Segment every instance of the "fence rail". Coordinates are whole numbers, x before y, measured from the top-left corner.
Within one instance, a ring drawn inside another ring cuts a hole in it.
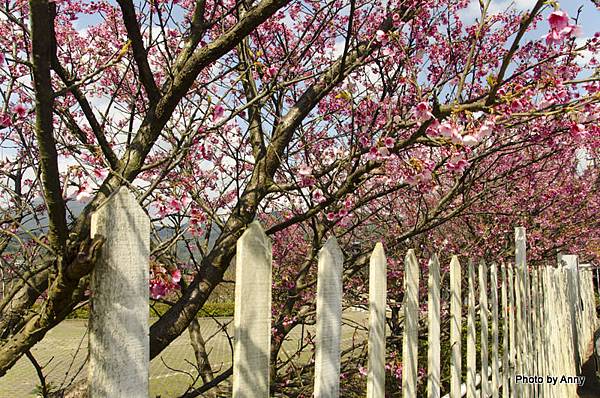
[[[593,274],[590,266],[578,264],[577,256],[561,256],[557,265],[529,269],[526,263],[526,236],[524,227],[515,228],[515,265],[467,261],[467,291],[462,290],[462,268],[457,256],[452,257],[449,266],[450,391],[448,398],[469,397],[576,397],[577,380],[588,343],[592,340],[597,324]],[[93,233],[118,234],[119,239],[107,240],[102,251],[101,268],[97,268],[93,277],[92,315],[90,337],[91,364],[88,375],[91,397],[135,396],[118,394],[147,388],[148,362],[148,311],[142,308],[147,301],[147,290],[138,288],[147,283],[149,243],[149,222],[130,193],[121,187],[93,217]],[[236,290],[235,295],[233,397],[262,398],[270,395],[271,271],[272,254],[270,242],[259,223],[253,222],[238,241],[236,260]],[[332,236],[319,252],[316,313],[315,397],[339,397],[343,255],[336,240]],[[369,316],[367,398],[385,397],[385,357],[386,259],[382,244],[377,244],[370,259],[369,280]],[[420,269],[414,250],[409,250],[405,257],[404,288],[403,368],[402,397],[417,397],[419,302]],[[439,398],[441,394],[441,298],[440,262],[435,254],[429,261],[427,284],[427,312],[428,334],[426,394],[428,398]],[[466,378],[462,376],[462,323],[466,321]],[[463,295],[466,299],[466,320],[463,316]],[[131,286],[136,294],[122,294]],[[112,355],[101,354],[106,348]],[[133,371],[138,377],[128,377]],[[478,320],[480,333],[476,333]]]

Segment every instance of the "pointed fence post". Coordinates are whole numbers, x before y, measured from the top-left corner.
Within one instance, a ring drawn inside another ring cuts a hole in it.
[[[476,326],[475,305],[476,301],[475,296],[475,268],[472,260],[468,260],[468,298],[467,321],[467,338],[466,343],[467,347],[466,362],[466,378],[467,398],[475,398],[476,394],[476,353],[477,348],[476,343]]]
[[[541,372],[538,371],[538,364],[539,366],[537,346],[539,332],[539,328],[537,324],[537,319],[538,319],[536,311],[539,306],[537,293],[535,289],[537,282],[537,269],[533,268],[529,275],[530,279],[530,283],[529,287],[530,291],[531,317],[531,331],[530,329],[531,336],[531,349],[528,354],[530,365],[530,374],[541,375]],[[537,384],[533,384],[531,387],[532,396],[537,397],[541,396]]]
[[[508,315],[509,309],[507,291],[507,274],[506,267],[503,263],[501,267],[501,279],[502,277],[501,288],[502,314],[503,340],[502,371],[502,398],[509,398],[509,391],[510,387],[509,378],[509,330]]]
[[[440,270],[438,257],[434,254],[430,260],[429,265],[428,296],[428,361],[427,398],[440,398],[441,367],[440,358]]]
[[[237,241],[236,254],[236,275],[234,321],[233,398],[269,398],[269,370],[271,327],[271,284],[272,256],[271,243],[258,221],[253,221]]]
[[[402,393],[404,398],[416,397],[417,377],[418,337],[418,318],[419,314],[418,301],[419,279],[419,266],[413,249],[410,249],[405,258],[404,288],[405,292],[404,313],[403,346]]]
[[[450,336],[451,358],[451,373],[450,398],[461,398],[461,328],[462,318],[461,314],[462,310],[461,285],[461,268],[457,256],[453,256],[450,265]]]
[[[565,263],[567,290],[567,296],[569,303],[568,309],[571,315],[571,330],[573,341],[575,368],[579,375],[581,368],[581,348],[579,342],[579,331],[578,324],[581,316],[580,312],[581,308],[581,300],[579,284],[579,270],[578,257],[575,255],[563,255],[561,260]]]
[[[316,317],[316,341],[314,398],[334,398],[339,397],[340,363],[341,324],[342,304],[342,285],[343,255],[335,237],[330,237],[319,253],[318,268]]]
[[[516,282],[515,286],[517,311],[516,317],[518,330],[517,343],[517,370],[518,374],[528,374],[528,360],[527,353],[530,352],[529,347],[529,318],[528,291],[527,287],[528,283],[526,259],[526,235],[525,228],[521,227],[515,227],[515,260]],[[525,384],[516,384],[517,397],[529,397],[529,385]]]
[[[499,394],[499,352],[498,348],[499,342],[498,297],[498,275],[496,263],[492,263],[491,268],[490,293],[491,293],[492,321],[492,377],[491,390],[493,398],[498,398]]]
[[[516,397],[515,375],[517,370],[516,363],[516,353],[518,346],[516,341],[515,318],[516,309],[515,292],[516,289],[513,268],[512,264],[508,264],[508,296],[509,302],[508,307],[509,343],[509,365],[506,370],[508,373],[509,389],[508,387],[510,397],[512,398]]]
[[[479,264],[478,275],[479,273],[479,288],[480,298],[479,302],[480,318],[480,323],[481,331],[480,335],[481,363],[481,397],[486,398],[490,395],[489,386],[489,372],[488,333],[489,311],[488,306],[487,283],[487,272],[485,263],[482,260]]]
[[[550,282],[551,278],[552,267],[544,266],[542,274],[542,281],[541,288],[543,292],[543,319],[544,321],[542,329],[543,335],[542,341],[544,345],[544,364],[545,374],[550,375],[556,374],[556,368],[557,358],[555,355],[555,335],[556,331],[554,326],[555,312],[551,300],[555,300],[555,296]],[[555,387],[545,383],[543,386],[545,394],[550,397],[554,397]]]
[[[367,387],[367,398],[378,398],[385,396],[385,362],[386,352],[385,348],[386,340],[385,330],[386,318],[387,278],[387,263],[383,247],[381,243],[377,243],[372,254],[370,259],[369,276],[369,307],[370,311],[369,322],[369,330],[368,351],[369,357]]]
[[[91,225],[91,238],[100,235],[106,239],[101,249],[100,255],[92,273],[90,287],[92,293],[89,327],[89,336],[88,393],[91,398],[133,397],[132,398],[148,397],[149,364],[149,326],[148,319],[150,232],[150,220],[127,187],[120,187],[92,214]]]

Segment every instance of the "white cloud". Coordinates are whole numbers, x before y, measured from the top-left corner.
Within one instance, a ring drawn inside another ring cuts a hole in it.
[[[513,9],[520,11],[531,9],[535,4],[537,0],[507,0],[501,1],[495,0],[490,3],[487,14],[492,15],[505,12],[508,10]],[[463,9],[459,14],[462,22],[468,24],[473,23],[475,19],[481,17],[481,12],[479,4],[479,0],[471,0],[467,8]]]

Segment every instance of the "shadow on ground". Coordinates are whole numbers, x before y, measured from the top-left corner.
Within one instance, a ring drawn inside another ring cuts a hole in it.
[[[583,386],[578,387],[577,392],[579,398],[596,398],[600,397],[600,380],[598,377],[597,370],[596,355],[594,355],[594,343],[600,336],[600,328],[594,334],[594,340],[588,345],[586,355],[587,360],[583,364],[581,373],[585,378],[585,382]]]

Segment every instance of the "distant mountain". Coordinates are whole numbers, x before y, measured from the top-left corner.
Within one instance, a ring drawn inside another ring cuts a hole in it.
[[[22,220],[22,224],[18,235],[23,241],[27,241],[31,238],[25,231],[36,234],[42,234],[47,232],[48,228],[48,218],[47,213],[36,213],[35,216],[31,215]],[[78,217],[90,200],[69,200],[67,203],[67,222],[71,223]],[[175,235],[175,229],[170,227],[163,226],[158,230],[157,234],[161,241],[165,241],[171,238]],[[190,258],[184,243],[180,240],[177,244],[177,255],[185,261]],[[213,247],[220,233],[219,227],[213,227],[208,238],[209,240],[209,250]],[[186,232],[183,238],[191,239],[192,235]],[[41,204],[41,200],[33,204],[33,206],[37,206]],[[17,246],[11,245],[12,250],[17,250]],[[185,228],[186,223],[181,227]]]

